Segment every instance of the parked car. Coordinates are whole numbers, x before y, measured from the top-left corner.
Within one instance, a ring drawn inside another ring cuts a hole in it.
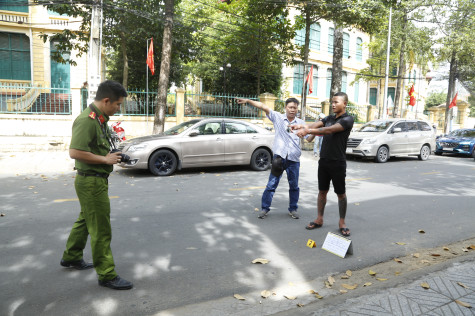
[[[365,124],[358,130],[350,134],[347,144],[346,154],[367,157],[374,157],[377,162],[383,163],[388,161],[390,157],[397,156],[417,155],[420,160],[427,160],[430,155],[431,151],[435,149],[435,133],[428,122],[421,120],[399,119],[382,119],[369,122]]]
[[[168,176],[183,168],[232,165],[250,165],[252,169],[259,171],[267,170],[271,166],[272,156],[272,146],[275,134],[266,129],[244,121],[219,118],[211,118],[209,119],[196,119],[184,122],[159,134],[131,139],[121,143],[119,149],[131,159],[127,162],[123,162],[119,165],[124,168],[147,169],[153,174],[160,176]]]
[[[436,144],[435,155],[441,155],[444,153],[453,153],[466,155],[470,155],[475,158],[475,129],[458,129],[451,132],[447,135],[441,137],[436,140]]]

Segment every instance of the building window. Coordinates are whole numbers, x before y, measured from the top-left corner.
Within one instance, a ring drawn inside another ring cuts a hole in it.
[[[299,29],[301,30],[297,30],[295,38],[295,44],[298,45],[305,45],[305,29]]]
[[[333,54],[333,50],[334,34],[334,28],[329,27],[328,38],[328,52],[329,54]]]
[[[343,70],[342,75],[342,84],[341,91],[346,93],[347,91],[347,72],[344,72]]]
[[[349,58],[350,54],[349,53],[349,49],[350,35],[347,33],[343,33],[343,58]]]
[[[395,95],[395,88],[393,87],[389,87],[388,90],[388,97],[392,97],[391,98],[394,105]]]
[[[0,0],[0,10],[11,11],[28,13],[29,12],[28,7],[28,0]]]
[[[332,75],[332,69],[330,68],[327,69],[326,81],[327,85],[326,86],[326,98],[329,98],[330,96],[331,87]]]
[[[321,29],[320,24],[316,23],[315,23],[311,25],[310,30],[310,49],[319,50],[320,50],[320,37]]]
[[[303,63],[298,63],[300,64],[295,65],[294,69],[293,80],[293,93],[296,94],[301,94],[302,92],[303,84],[304,72],[304,68]]]
[[[362,39],[359,37],[357,37],[356,44],[356,57],[357,61],[362,61]]]
[[[355,81],[354,86],[354,101],[355,103],[359,103],[359,80],[357,81]]]
[[[31,80],[30,48],[29,42],[29,38],[24,34],[0,32],[0,78],[10,80]]]
[[[370,88],[370,92],[369,103],[372,105],[376,106],[377,102],[377,88]]]

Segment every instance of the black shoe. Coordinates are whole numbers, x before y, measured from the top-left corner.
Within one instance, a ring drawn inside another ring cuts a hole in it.
[[[104,281],[100,280],[98,282],[100,286],[108,287],[112,289],[119,290],[127,290],[132,288],[133,287],[133,283],[121,278],[120,276],[117,276],[113,279]]]
[[[62,259],[61,258],[60,265],[64,267],[70,267],[79,270],[84,270],[93,268],[93,264],[91,263],[86,263],[83,259],[75,261],[66,261]]]

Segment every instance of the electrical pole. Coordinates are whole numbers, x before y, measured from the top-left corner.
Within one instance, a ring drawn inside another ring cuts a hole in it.
[[[90,36],[89,47],[87,65],[88,91],[88,104],[93,103],[98,87],[101,82],[101,57],[102,35],[102,0],[101,0],[100,4],[96,1],[92,7],[91,19]]]
[[[383,104],[383,111],[382,115],[383,119],[387,119],[387,105],[388,99],[387,101],[388,93],[388,85],[389,81],[388,79],[389,69],[390,53],[390,49],[391,29],[392,9],[392,7],[390,7],[389,16],[388,34],[387,47],[387,52],[385,81],[384,95]]]

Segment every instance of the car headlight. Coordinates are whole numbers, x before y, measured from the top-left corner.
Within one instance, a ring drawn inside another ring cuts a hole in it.
[[[376,143],[377,140],[375,138],[371,139],[372,138],[368,138],[364,139],[361,143],[362,144],[372,144]]]
[[[149,146],[146,144],[135,144],[137,145],[133,145],[129,147],[127,151],[130,152],[142,151],[146,149]]]

